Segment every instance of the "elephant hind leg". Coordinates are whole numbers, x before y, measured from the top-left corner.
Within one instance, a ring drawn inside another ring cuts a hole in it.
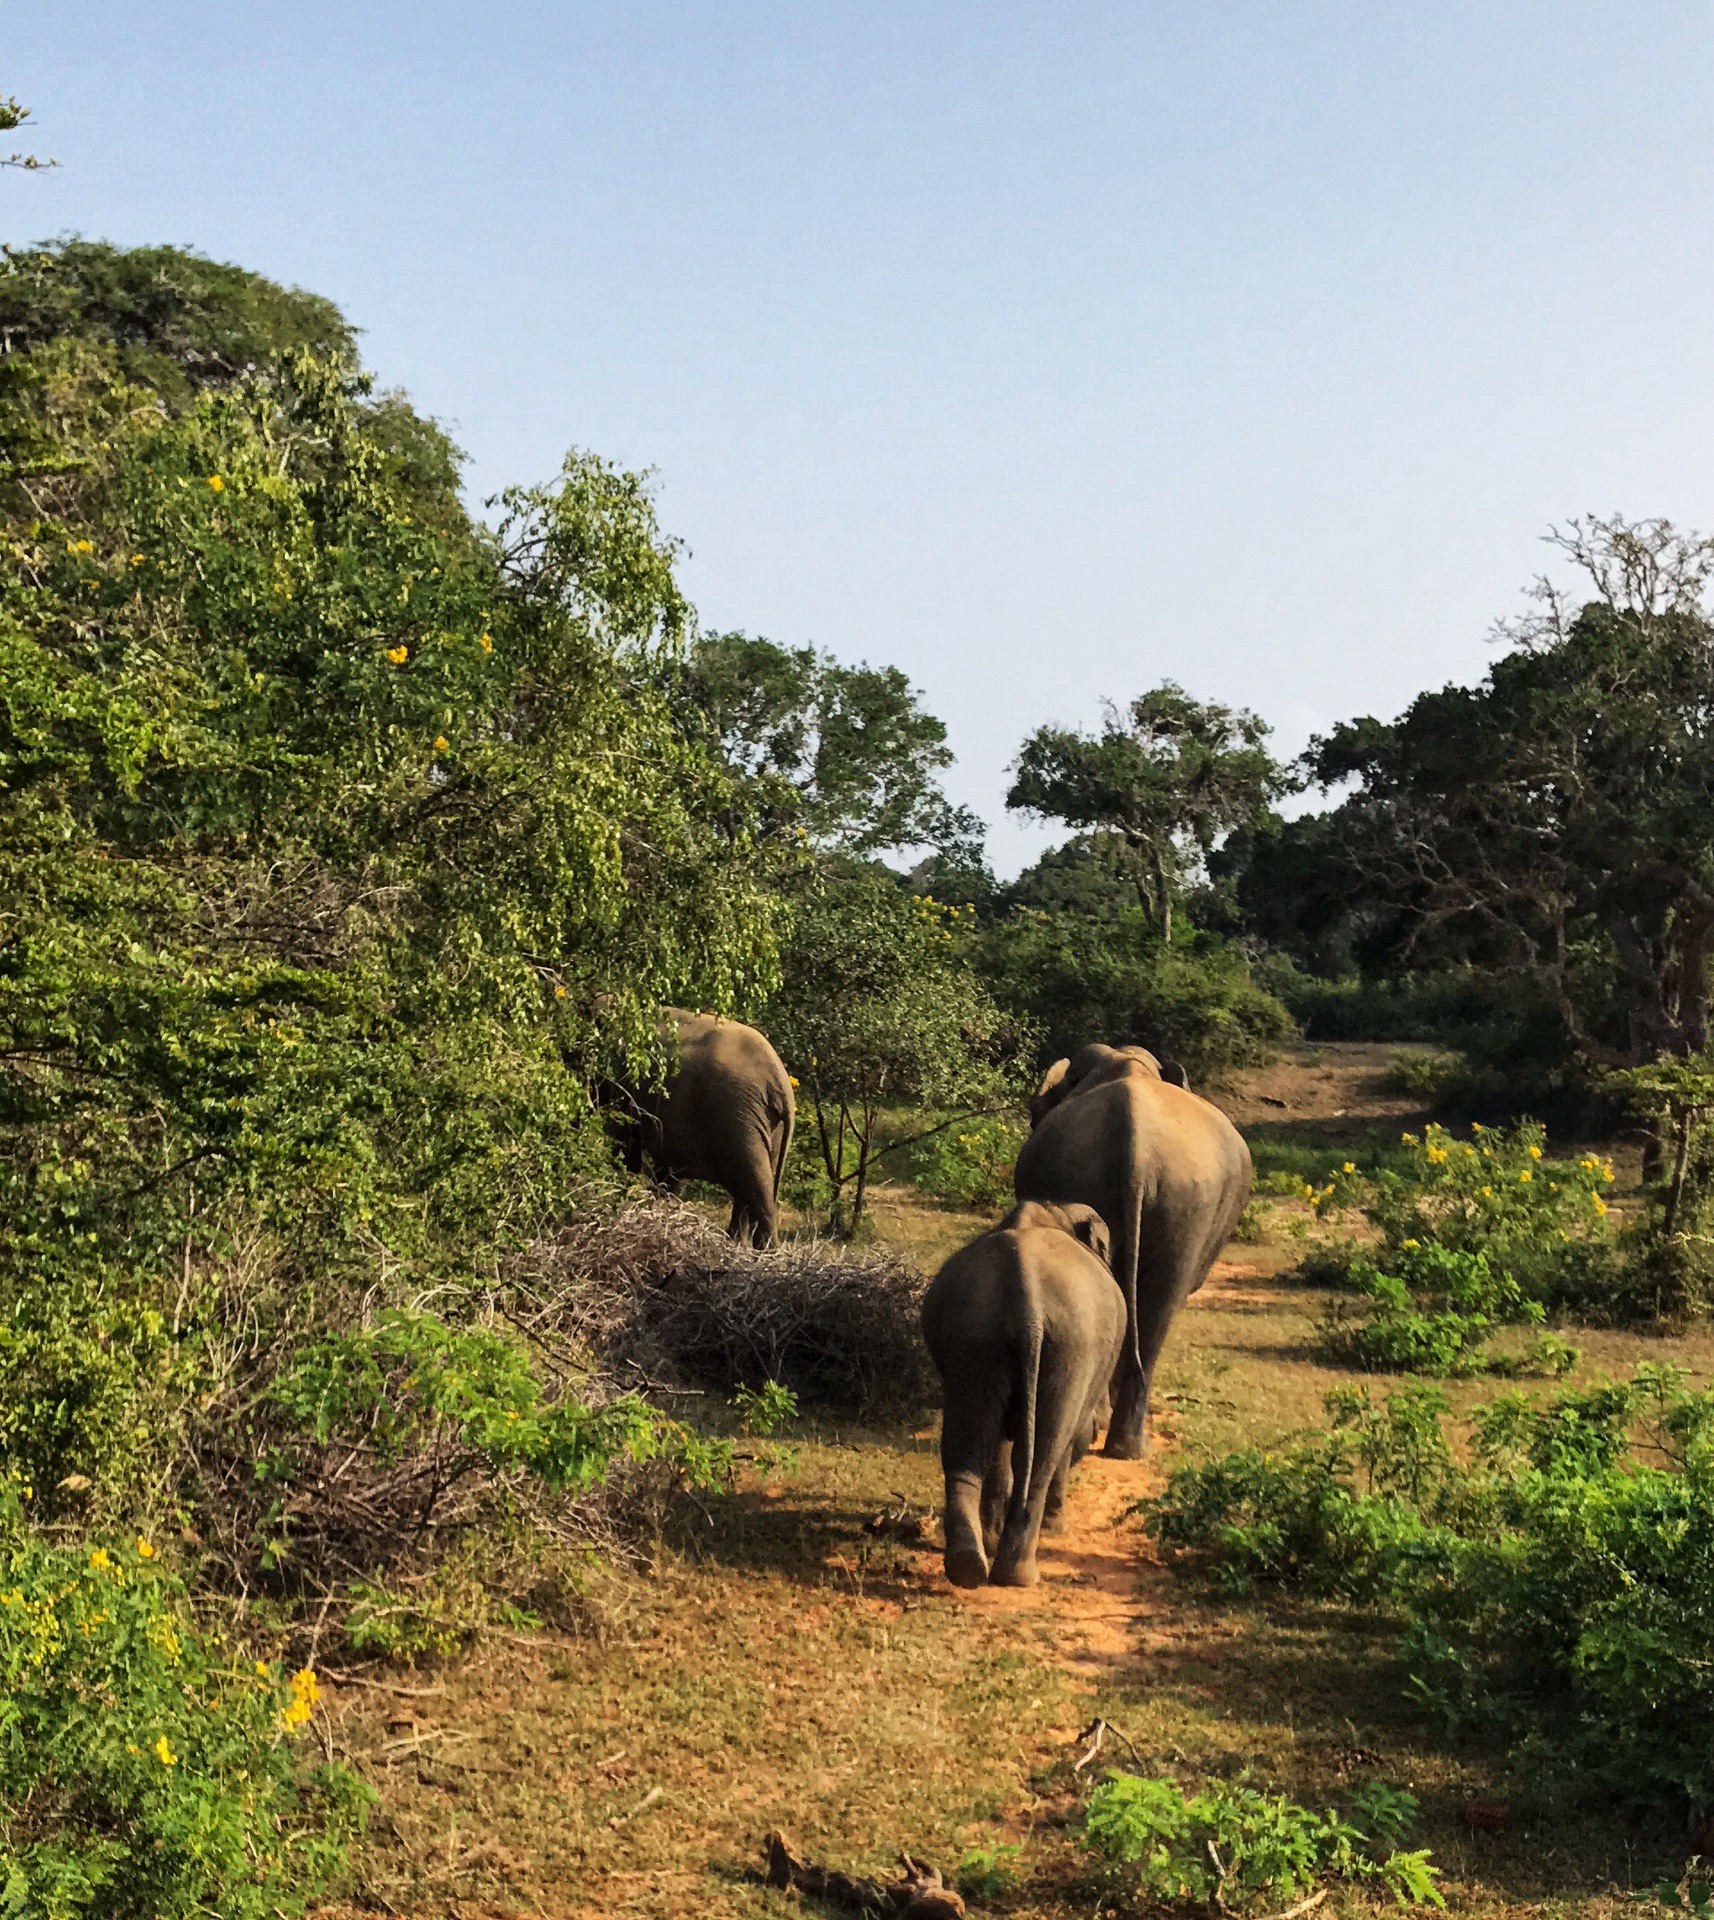
[[[1040,1579],[1035,1554],[1049,1501],[1056,1487],[1062,1502],[1067,1468],[1078,1432],[1086,1417],[1087,1395],[1055,1395],[1050,1399],[1045,1393],[1038,1403],[1035,1442],[1029,1486],[1015,1484],[1010,1509],[991,1574],[994,1585],[1032,1586]]]
[[[984,1494],[998,1478],[1006,1412],[1006,1395],[990,1387],[947,1396],[940,1449],[945,1479],[944,1562],[947,1578],[958,1587],[977,1587],[988,1581],[989,1555],[985,1541]],[[969,1369],[978,1380],[985,1373],[979,1361]]]
[[[747,1164],[736,1172],[727,1184],[733,1199],[733,1209],[728,1228],[729,1237],[762,1250],[775,1246],[777,1213],[773,1184],[772,1164],[766,1154],[764,1141],[759,1165]]]

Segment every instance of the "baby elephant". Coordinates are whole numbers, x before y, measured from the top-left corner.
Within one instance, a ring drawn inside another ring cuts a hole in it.
[[[1108,1386],[1122,1348],[1127,1322],[1124,1296],[1108,1269],[1109,1237],[1101,1217],[1089,1206],[1023,1202],[997,1226],[947,1260],[928,1290],[921,1313],[924,1334],[945,1389],[941,1453],[945,1479],[945,1570],[952,1584],[972,1588],[991,1578],[995,1584],[1029,1586],[1037,1581],[1036,1548],[1044,1520],[1058,1516],[1070,1468],[1088,1449],[1106,1412]]]

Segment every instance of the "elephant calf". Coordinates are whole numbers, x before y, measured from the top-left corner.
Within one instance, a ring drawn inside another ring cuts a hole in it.
[[[1026,1202],[945,1263],[928,1290],[921,1313],[925,1337],[944,1386],[941,1456],[945,1478],[945,1571],[954,1585],[1033,1585],[1037,1579],[1036,1547],[1044,1521],[1058,1514],[1070,1468],[1092,1444],[1125,1335],[1127,1304],[1107,1265],[1110,1240],[1101,1216],[1088,1206]]]

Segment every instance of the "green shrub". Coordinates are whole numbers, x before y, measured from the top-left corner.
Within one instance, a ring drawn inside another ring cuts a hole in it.
[[[1462,1055],[1419,1051],[1395,1053],[1389,1058],[1383,1079],[1386,1090],[1431,1104],[1440,1101],[1461,1084],[1468,1070]]]
[[[1184,1065],[1195,1082],[1264,1061],[1294,1033],[1291,1020],[1278,1002],[1254,983],[1242,953],[1211,934],[1195,934],[1166,947],[1149,917],[1133,906],[1110,916],[1067,910],[1052,913],[1023,907],[983,928],[972,952],[978,969],[999,1005],[1040,1032],[1042,1065],[1096,1039],[1115,1045],[1137,1043]]]
[[[1432,1124],[1423,1135],[1402,1135],[1407,1158],[1368,1171],[1349,1159],[1301,1190],[1319,1219],[1358,1209],[1382,1235],[1378,1253],[1350,1252],[1340,1282],[1369,1300],[1372,1309],[1362,1322],[1336,1304],[1322,1325],[1320,1343],[1334,1358],[1370,1369],[1452,1374],[1519,1366],[1485,1351],[1493,1331],[1505,1324],[1541,1324],[1549,1300],[1559,1305],[1615,1266],[1606,1191],[1615,1177],[1611,1162],[1591,1153],[1573,1162],[1546,1159],[1544,1130],[1528,1120],[1503,1131],[1474,1126],[1467,1142]],[[1542,1348],[1544,1363],[1557,1363],[1554,1352]]]
[[[991,1115],[955,1121],[900,1150],[898,1157],[909,1180],[922,1191],[950,1205],[978,1211],[1008,1207],[1013,1199],[1012,1174],[1016,1156],[1027,1134],[1027,1127],[1009,1115]]]
[[[50,1545],[24,1523],[16,1493],[7,1494],[0,1517],[0,1904],[19,1920],[54,1920],[95,1913],[107,1920],[162,1920],[214,1913],[246,1920],[300,1913],[342,1870],[344,1841],[360,1827],[368,1790],[338,1764],[308,1769],[296,1753],[292,1732],[309,1718],[318,1690],[313,1672],[284,1677],[276,1663],[246,1659],[217,1636],[199,1632],[188,1617],[184,1593],[147,1540],[90,1549]]]
[[[1630,1381],[1563,1390],[1541,1403],[1511,1393],[1470,1416],[1470,1465],[1460,1465],[1442,1430],[1447,1403],[1431,1387],[1406,1388],[1377,1404],[1360,1388],[1329,1395],[1334,1426],[1273,1451],[1252,1450],[1176,1471],[1163,1494],[1141,1507],[1151,1532],[1235,1589],[1262,1580],[1298,1583],[1311,1593],[1395,1604],[1408,1629],[1400,1648],[1413,1691],[1454,1729],[1473,1724],[1537,1735],[1539,1756],[1582,1769],[1641,1801],[1670,1793],[1703,1810],[1714,1801],[1714,1676],[1707,1664],[1706,1596],[1714,1589],[1714,1393],[1686,1391],[1681,1368],[1640,1366]]]
[[[1366,1320],[1352,1322],[1335,1302],[1322,1322],[1321,1340],[1331,1358],[1370,1370],[1415,1372],[1443,1375],[1482,1371],[1490,1364],[1484,1347],[1493,1330],[1506,1323],[1539,1324],[1544,1314],[1539,1302],[1527,1300],[1511,1274],[1495,1271],[1484,1253],[1408,1241],[1389,1257],[1389,1272],[1359,1257],[1346,1268],[1345,1285],[1372,1303]]]
[[[1323,1879],[1375,1884],[1391,1892],[1400,1905],[1445,1905],[1427,1852],[1399,1852],[1397,1845],[1414,1823],[1418,1804],[1410,1793],[1376,1784],[1353,1796],[1349,1821],[1331,1810],[1318,1815],[1286,1798],[1214,1781],[1189,1798],[1172,1780],[1110,1771],[1091,1795],[1083,1826],[1083,1844],[1103,1865],[1110,1883],[1135,1899],[1227,1912],[1293,1901]]]

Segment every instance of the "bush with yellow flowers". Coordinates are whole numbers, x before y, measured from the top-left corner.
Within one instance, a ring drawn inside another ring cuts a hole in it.
[[[308,1668],[286,1675],[277,1662],[256,1659],[194,1624],[181,1584],[145,1535],[101,1545],[52,1545],[27,1525],[29,1487],[14,1479],[0,1489],[0,1910],[21,1920],[100,1913],[107,1920],[150,1920],[218,1913],[226,1920],[265,1920],[296,1914],[337,1879],[370,1796],[359,1780],[338,1764],[321,1764],[301,1735],[316,1706],[320,1683]]]
[[[1550,1264],[1574,1241],[1608,1240],[1615,1228],[1609,1199],[1616,1175],[1611,1159],[1589,1152],[1572,1159],[1548,1159],[1545,1129],[1527,1119],[1505,1129],[1473,1125],[1467,1138],[1438,1125],[1402,1138],[1410,1156],[1408,1166],[1379,1173],[1362,1208],[1391,1251],[1411,1240],[1463,1252],[1482,1252],[1491,1262],[1529,1275]]]
[[[1465,1139],[1436,1124],[1401,1139],[1407,1158],[1368,1175],[1347,1161],[1322,1184],[1305,1183],[1304,1194],[1322,1219],[1343,1208],[1359,1210],[1381,1235],[1378,1248],[1356,1248],[1339,1264],[1338,1279],[1368,1302],[1367,1315],[1354,1317],[1345,1302],[1334,1302],[1320,1329],[1319,1343],[1336,1360],[1369,1368],[1445,1375],[1528,1366],[1561,1373],[1575,1360],[1575,1351],[1553,1335],[1540,1336],[1527,1359],[1497,1357],[1488,1350],[1491,1336],[1504,1325],[1538,1326],[1594,1266],[1617,1264],[1609,1192],[1616,1178],[1611,1160],[1589,1153],[1568,1160],[1549,1160],[1543,1128],[1528,1120],[1501,1130],[1474,1125]]]

